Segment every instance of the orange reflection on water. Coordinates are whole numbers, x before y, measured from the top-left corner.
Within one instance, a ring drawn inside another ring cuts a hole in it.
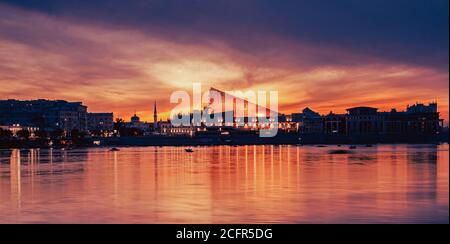
[[[186,153],[183,148],[172,147],[123,148],[118,152],[111,152],[106,149],[92,149],[67,151],[53,150],[2,151],[0,158],[0,222],[5,223],[381,223],[385,222],[404,223],[448,223],[448,145],[384,145],[370,148],[360,148],[349,154],[330,154],[336,147],[285,146],[197,147],[194,153]]]

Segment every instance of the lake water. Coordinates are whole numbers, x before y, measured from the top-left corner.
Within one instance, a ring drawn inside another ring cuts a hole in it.
[[[330,154],[339,147],[287,146],[195,147],[193,153],[186,153],[182,147],[158,147],[124,148],[117,152],[99,148],[66,151],[58,150],[1,150],[0,155],[0,223],[449,223],[449,145],[381,145],[372,147],[359,147],[350,154]]]

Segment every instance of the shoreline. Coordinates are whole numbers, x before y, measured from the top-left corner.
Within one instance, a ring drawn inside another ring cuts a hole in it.
[[[166,136],[156,135],[152,136],[132,137],[91,138],[87,139],[79,144],[73,143],[66,145],[58,145],[49,146],[48,140],[25,141],[21,140],[0,141],[0,149],[20,149],[37,148],[41,149],[52,148],[86,148],[119,147],[134,147],[157,146],[171,146],[176,147],[189,146],[233,146],[256,145],[347,145],[363,145],[368,146],[380,144],[432,144],[436,145],[448,143],[448,136],[443,135],[435,136],[382,136],[378,135],[366,136],[339,136],[317,135],[282,134],[272,138],[261,138],[256,135],[240,135],[222,136],[212,135],[191,137],[181,136]],[[100,142],[100,145],[94,145],[94,141]]]

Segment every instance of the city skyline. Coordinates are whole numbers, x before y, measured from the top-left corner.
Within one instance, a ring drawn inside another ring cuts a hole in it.
[[[235,135],[241,140],[247,136],[255,135],[261,138],[274,138],[270,143],[280,143],[275,136],[287,143],[307,143],[316,142],[355,143],[359,139],[360,143],[381,142],[421,142],[445,140],[445,135],[449,133],[439,115],[437,103],[407,105],[406,110],[379,111],[378,108],[362,106],[348,108],[345,114],[330,113],[325,115],[316,112],[307,107],[299,113],[285,114],[274,112],[270,112],[270,119],[263,114],[249,114],[251,102],[247,101],[247,111],[239,112],[237,103],[235,109],[218,111],[208,106],[200,112],[200,116],[207,114],[214,114],[213,118],[197,117],[195,112],[183,117],[181,121],[178,113],[169,121],[158,120],[157,106],[154,102],[153,123],[143,121],[135,112],[129,121],[119,119],[114,123],[114,113],[92,113],[83,102],[76,102],[41,100],[22,101],[16,100],[0,100],[0,136],[8,146],[8,140],[21,139],[41,139],[41,145],[46,145],[51,138],[61,140],[61,136],[68,137],[75,143],[80,143],[100,145],[105,138],[118,138],[125,136],[125,140],[118,140],[125,143],[128,137],[142,137],[141,145],[163,145],[162,138],[169,139],[178,137],[178,141],[171,141],[170,145],[177,143],[202,143],[203,136],[212,135],[216,142],[220,144],[232,142],[231,135]],[[78,140],[80,132],[84,140],[88,136],[102,140],[86,141]],[[127,143],[138,143],[135,139]],[[268,110],[261,106],[257,109]],[[214,142],[209,140],[210,146]]]
[[[45,4],[35,4],[31,1],[4,1],[0,6],[3,17],[0,21],[0,81],[12,86],[2,87],[0,98],[35,99],[39,98],[84,101],[95,111],[113,111],[117,117],[130,118],[135,110],[145,120],[152,121],[152,101],[156,100],[162,118],[166,118],[173,105],[169,103],[169,95],[176,90],[189,90],[193,82],[202,82],[204,86],[217,86],[225,90],[278,89],[280,94],[280,110],[292,114],[309,105],[322,114],[328,113],[331,107],[335,113],[344,113],[346,108],[362,105],[377,107],[388,112],[392,107],[403,108],[406,104],[437,101],[442,116],[448,124],[448,11],[448,1],[432,1],[425,10],[421,8],[422,1],[398,1],[384,5],[378,2],[359,4],[351,0],[333,4],[333,13],[328,13],[326,0],[315,3],[292,2],[272,8],[271,3],[266,1],[241,3],[238,10],[233,4],[220,1],[212,5],[204,1],[178,5],[165,4],[160,1],[133,1],[124,6],[118,2],[104,1],[76,4],[72,1],[49,1]],[[347,16],[366,14],[371,17],[354,24]],[[391,25],[385,26],[377,13],[383,13]],[[113,9],[120,18],[108,13]],[[299,10],[294,13],[290,8]]]
[[[242,0],[63,0],[1,0],[0,5],[0,206],[0,224],[153,224],[147,237],[172,241],[274,241],[278,243],[285,239],[301,240],[297,224],[449,224],[449,0]]]
[[[129,117],[118,117],[114,111],[97,111],[90,109],[90,112],[99,114],[106,113],[112,113],[115,121],[118,119],[128,122],[132,121],[133,117],[139,118],[143,122],[154,122],[169,121],[171,117],[162,117],[157,106],[155,100],[150,111],[140,111],[134,110]],[[429,103],[421,102],[417,102],[413,104],[407,104],[400,108],[395,107],[391,107],[390,110],[381,110],[376,106],[371,108],[375,108],[381,112],[406,112],[410,107],[426,105],[427,106],[431,104],[436,104],[437,108],[437,112],[439,113],[440,117],[444,122],[446,127],[448,125],[448,121],[441,117],[441,112],[439,108],[439,104],[434,101]],[[89,104],[87,104],[82,101],[66,101],[61,99],[57,99],[53,100],[44,98],[29,100],[20,100],[12,98],[6,100],[23,102],[26,101],[59,101],[71,103],[79,103],[89,108]],[[352,108],[363,107],[369,107],[361,104],[356,106],[343,109],[346,111],[339,113],[334,111],[330,108],[328,113],[323,113],[317,112],[321,116],[325,116],[333,114],[339,115],[348,113],[348,110]],[[307,106],[297,111],[293,111],[292,113],[286,113],[282,111],[277,112],[280,115],[289,115],[302,113],[306,109],[316,113],[314,106]],[[171,112],[164,112],[163,110],[162,114],[167,114]],[[144,118],[151,118],[149,120]],[[224,111],[225,113],[228,111]],[[155,117],[157,120],[155,121]],[[248,102],[247,100],[244,101]]]

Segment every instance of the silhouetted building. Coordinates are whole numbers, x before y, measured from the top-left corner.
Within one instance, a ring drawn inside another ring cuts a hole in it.
[[[11,132],[12,136],[17,136],[18,132],[24,130],[29,132],[30,134],[30,138],[31,138],[35,137],[35,133],[40,129],[36,127],[25,126],[21,126],[17,124],[13,124],[13,125],[4,126],[0,125],[0,129],[2,130],[9,131]]]
[[[298,132],[301,124],[293,120],[293,116],[291,115],[285,115],[283,114],[278,116],[278,129],[283,132],[291,133]]]
[[[15,100],[2,100],[0,103],[0,125],[16,125],[28,127],[37,127],[41,129],[50,131],[58,129],[66,131],[70,131],[74,130],[85,131],[87,130],[87,107],[80,102],[70,102],[59,100],[55,101],[43,100],[21,101]]]
[[[130,122],[127,122],[123,124],[124,127],[130,129],[137,129],[145,133],[147,133],[149,132],[151,127],[150,124],[151,123],[144,122],[140,120],[140,117],[135,114],[130,118]]]
[[[347,135],[364,134],[377,134],[383,132],[383,116],[377,112],[378,110],[377,108],[365,107],[357,107],[353,108],[347,109],[347,115],[345,116],[347,123]]]
[[[324,131],[324,121],[322,116],[318,113],[314,111],[309,108],[305,108],[302,112],[303,113],[298,113],[292,114],[292,121],[298,123],[298,130],[300,133],[309,134],[323,133]]]
[[[418,103],[412,106],[408,106],[406,110],[399,112],[394,109],[389,112],[378,112],[378,108],[366,107],[356,107],[347,109],[347,114],[336,114],[332,113],[322,116],[308,108],[299,114],[292,114],[292,119],[299,123],[299,132],[305,134],[312,134],[317,133],[333,135],[345,135],[349,136],[360,135],[433,135],[439,133],[443,125],[443,120],[439,118],[439,114],[436,103],[432,103],[428,105]]]
[[[324,123],[324,131],[326,134],[335,135],[343,135],[347,134],[347,119],[346,115],[339,114],[335,114],[331,112],[329,114],[323,117]]]
[[[408,105],[407,108],[406,112],[411,114],[414,113],[436,113],[438,112],[437,107],[437,103],[430,103],[429,105],[425,105],[421,103],[417,103],[411,106]]]
[[[88,113],[88,127],[89,131],[93,132],[94,131],[102,133],[104,132],[109,133],[107,132],[112,132],[114,128],[114,123],[113,119],[114,119],[113,113]]]
[[[423,104],[417,104],[412,106],[408,106],[406,111],[400,112],[393,110],[391,112],[387,112],[381,113],[383,116],[383,134],[395,134],[430,135],[436,134],[440,131],[443,126],[443,121],[440,117],[439,112],[437,112],[437,103],[432,103],[427,106]]]

